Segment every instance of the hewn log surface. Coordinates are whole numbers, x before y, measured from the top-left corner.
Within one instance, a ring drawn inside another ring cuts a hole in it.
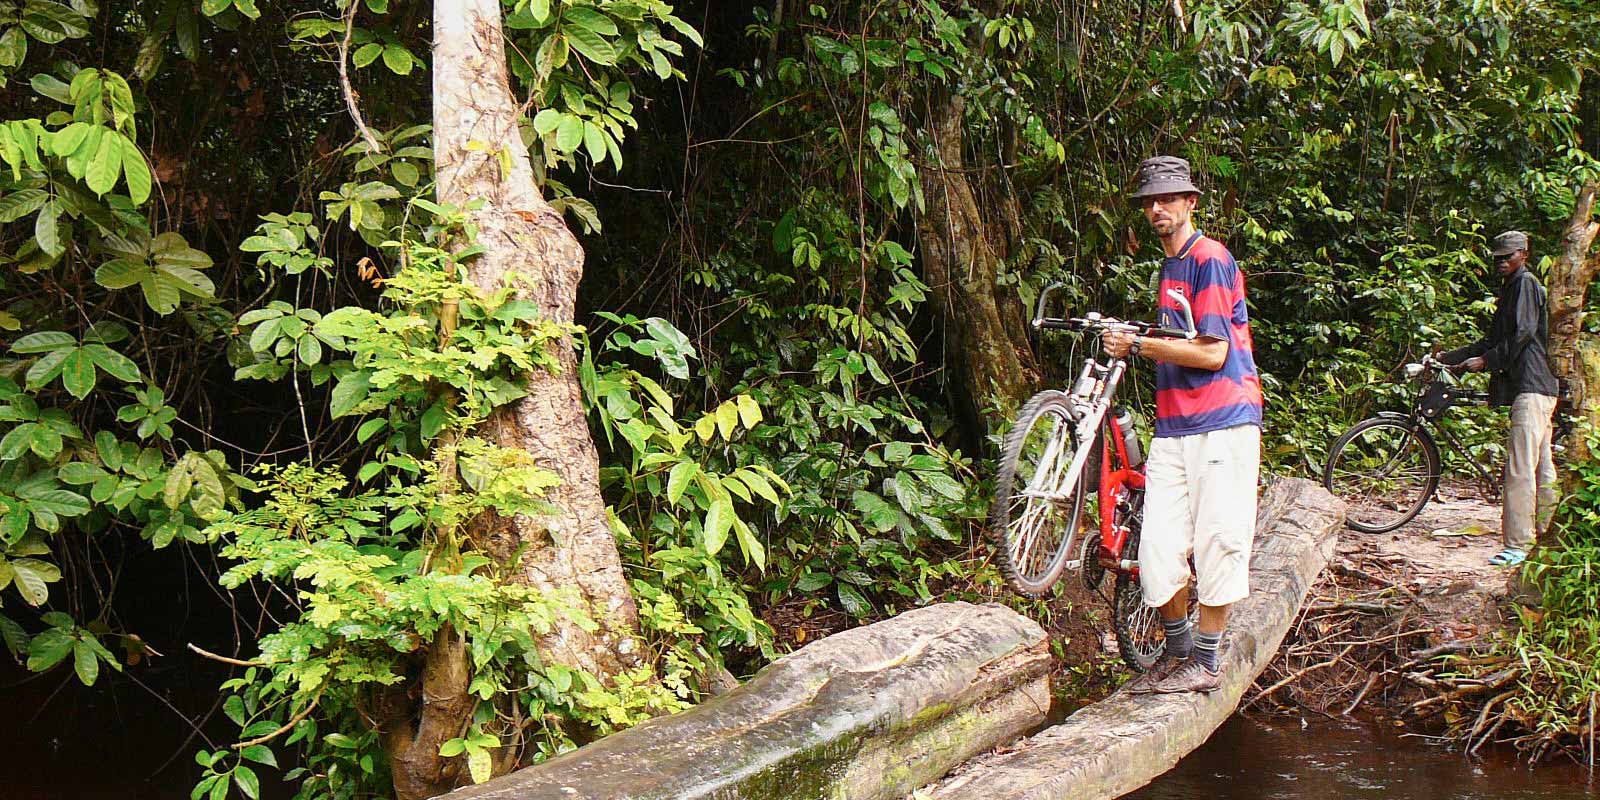
[[[1043,723],[1049,705],[1047,636],[1037,624],[1002,606],[943,603],[907,612],[891,619],[824,638],[774,663],[745,685],[681,714],[647,722],[536,766],[447,795],[453,800],[534,800],[538,798],[858,798],[862,800],[901,797],[976,754],[1017,737]]]
[[[1274,655],[1312,584],[1331,556],[1344,515],[1343,504],[1314,482],[1298,479],[1278,479],[1262,497],[1251,567],[1251,595],[1233,607],[1223,689],[1207,695],[1132,696],[1118,693],[1021,742],[1011,752],[983,757],[965,766],[959,774],[924,792],[936,800],[1092,800],[1117,797],[1141,786],[1170,769],[1182,757],[1203,743],[1233,712],[1243,694]]]

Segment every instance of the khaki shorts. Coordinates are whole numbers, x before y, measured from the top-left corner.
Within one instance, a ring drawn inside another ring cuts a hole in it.
[[[1261,430],[1254,425],[1247,424],[1207,433],[1153,439],[1147,463],[1144,519],[1139,547],[1140,580],[1146,604],[1162,606],[1187,584],[1190,576],[1188,560],[1193,553],[1198,586],[1198,602],[1208,606],[1225,606],[1249,595],[1249,562],[1255,529]]]

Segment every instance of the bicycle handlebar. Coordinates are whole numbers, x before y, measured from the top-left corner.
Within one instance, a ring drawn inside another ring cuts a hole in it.
[[[1090,312],[1084,317],[1050,318],[1043,316],[1050,294],[1064,285],[1059,282],[1048,285],[1041,293],[1032,323],[1033,328],[1047,330],[1089,330],[1126,331],[1141,335],[1149,335],[1190,340],[1197,337],[1191,304],[1178,288],[1169,288],[1166,293],[1179,306],[1188,329],[1182,330],[1139,321],[1124,321],[1102,316],[1097,312]]]

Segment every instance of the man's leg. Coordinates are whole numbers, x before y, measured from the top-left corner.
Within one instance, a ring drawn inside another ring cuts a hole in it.
[[[1556,397],[1540,396],[1543,405],[1541,418],[1543,425],[1539,448],[1539,461],[1536,473],[1537,489],[1537,508],[1535,517],[1536,535],[1542,534],[1547,530],[1559,499],[1557,484],[1558,477],[1553,462],[1553,416],[1557,401]]]
[[[1200,616],[1192,660],[1197,668],[1185,667],[1154,688],[1158,691],[1209,691],[1219,686],[1220,650],[1231,604],[1249,595],[1248,569],[1255,524],[1259,467],[1260,429],[1250,425],[1203,434],[1186,465],[1191,476],[1189,491],[1193,502],[1194,542]]]
[[[1549,414],[1544,414],[1543,425],[1539,421],[1540,395],[1525,393],[1516,396],[1511,407],[1511,424],[1508,438],[1503,497],[1502,526],[1503,544],[1507,551],[1526,552],[1534,542],[1537,493],[1536,479],[1541,455],[1541,427],[1545,433],[1544,439],[1548,442]],[[1506,560],[1502,552],[1496,564]]]
[[[1140,565],[1139,578],[1146,603],[1158,608],[1166,636],[1166,648],[1162,658],[1151,670],[1128,684],[1128,690],[1135,693],[1148,692],[1154,684],[1164,678],[1192,652],[1192,640],[1187,612],[1189,572],[1188,559],[1192,544],[1191,504],[1184,475],[1181,440],[1172,438],[1154,439],[1146,463],[1146,496],[1138,556]]]

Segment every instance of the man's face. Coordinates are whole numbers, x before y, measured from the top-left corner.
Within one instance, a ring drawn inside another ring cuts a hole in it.
[[[1147,220],[1159,236],[1168,236],[1181,229],[1188,222],[1197,203],[1197,196],[1191,193],[1165,194],[1147,196],[1139,200]]]
[[[1502,277],[1508,277],[1525,264],[1529,255],[1526,250],[1519,250],[1509,255],[1498,255],[1493,257],[1494,266],[1497,273]]]

